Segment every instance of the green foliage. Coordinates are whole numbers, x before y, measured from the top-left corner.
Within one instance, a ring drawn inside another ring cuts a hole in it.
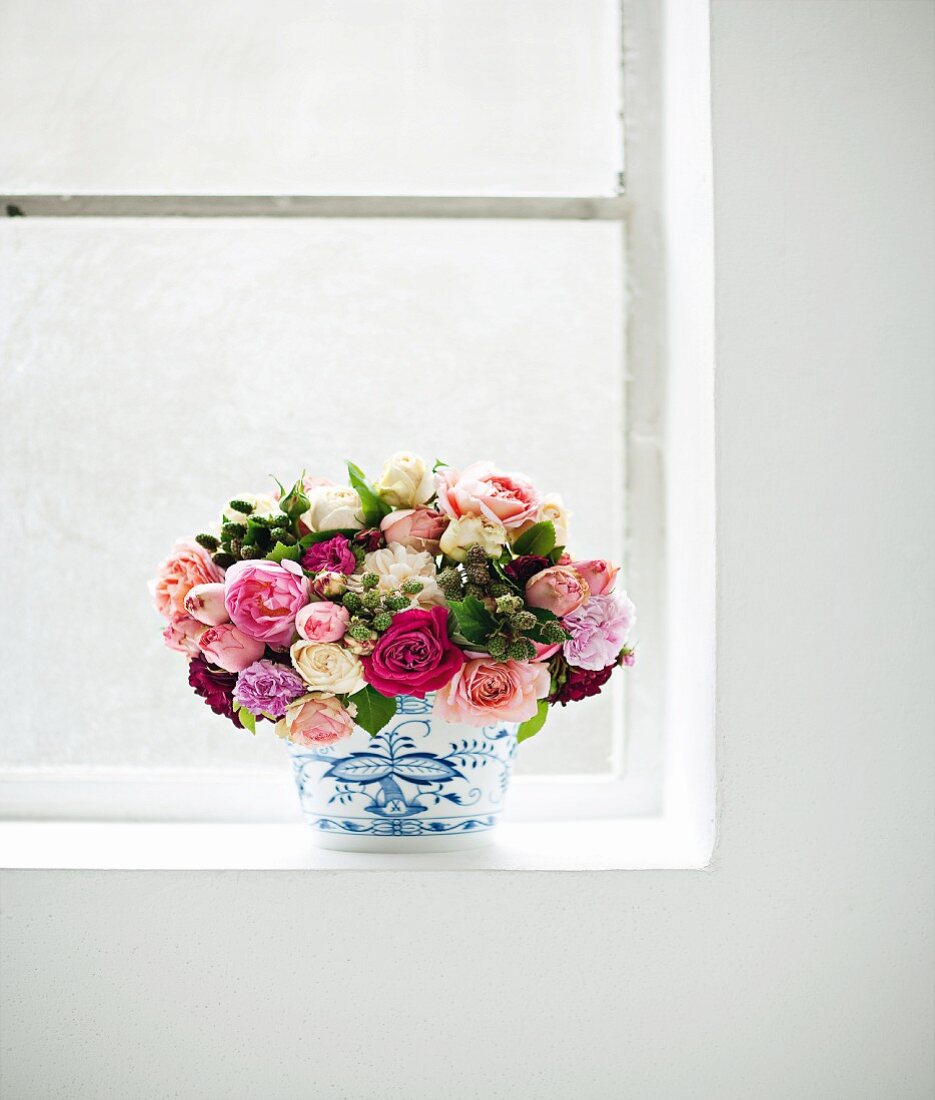
[[[565,551],[565,546],[557,546],[552,549],[548,556],[553,564],[557,564],[562,555]]]
[[[497,628],[492,616],[482,602],[475,595],[467,595],[463,601],[449,601],[449,608],[454,616],[458,632],[468,643],[484,643],[488,637]]]
[[[395,698],[388,698],[379,693],[371,685],[367,685],[360,691],[348,697],[348,702],[356,705],[357,711],[355,720],[357,725],[364,729],[372,736],[376,735],[391,719],[396,714],[396,703]]]
[[[351,485],[356,491],[360,500],[363,514],[365,527],[370,528],[378,527],[382,518],[392,510],[391,506],[382,500],[368,482],[363,472],[353,463],[348,460],[347,465]]]
[[[266,559],[279,563],[285,560],[299,561],[301,556],[301,547],[297,544],[290,546],[278,540],[276,544],[270,552],[266,554]]]
[[[299,540],[299,545],[303,549],[320,542],[327,541],[339,535],[343,536],[350,541],[358,533],[356,529],[331,529],[307,534]]]
[[[256,718],[250,711],[240,705],[235,703],[234,710],[243,726],[245,728],[255,735],[256,731]]]
[[[554,525],[551,521],[543,521],[534,524],[515,540],[511,547],[517,556],[526,555],[548,556],[555,547],[556,541]]]
[[[517,735],[517,742],[520,743],[533,736],[541,730],[545,723],[548,715],[548,701],[543,699],[538,702],[537,711],[536,715],[521,724],[519,727]]]

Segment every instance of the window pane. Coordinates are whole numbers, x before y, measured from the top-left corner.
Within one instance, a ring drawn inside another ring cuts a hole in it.
[[[0,0],[0,187],[9,192],[254,193],[613,193],[620,161],[617,4],[610,0],[277,0],[141,0]]]
[[[0,358],[4,364],[0,453],[5,471],[0,516],[15,575],[7,580],[7,612],[16,629],[0,633],[7,680],[23,687],[6,700],[0,764],[249,768],[280,764],[283,751],[268,726],[256,740],[214,717],[185,683],[184,658],[165,649],[144,585],[176,536],[201,530],[233,494],[271,489],[270,472],[287,479],[300,471],[340,478],[343,458],[352,458],[375,475],[387,454],[405,447],[459,466],[483,457],[530,474],[543,491],[560,491],[573,509],[573,548],[579,555],[620,554],[622,525],[622,438],[621,229],[614,223],[103,220],[8,219],[0,225]],[[546,733],[522,747],[522,770],[604,772],[611,743],[611,701],[609,696],[556,712]]]

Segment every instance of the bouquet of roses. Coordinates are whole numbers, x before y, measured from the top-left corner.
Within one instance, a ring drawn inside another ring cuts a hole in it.
[[[633,665],[634,650],[626,644],[635,616],[631,600],[615,587],[619,568],[602,559],[575,560],[566,549],[568,514],[557,495],[541,496],[529,479],[479,462],[459,472],[440,462],[431,470],[419,456],[399,452],[388,461],[375,485],[351,462],[348,486],[304,476],[270,496],[244,494],[230,501],[218,524],[192,538],[180,539],[150,585],[157,610],[166,618],[165,643],[187,657],[189,683],[214,711],[255,733],[257,719],[274,722],[277,735],[303,745],[330,743],[353,733],[355,723],[374,736],[396,712],[396,696],[434,694],[434,714],[446,721],[482,726],[502,721],[520,723],[520,741],[543,726],[550,704],[565,704],[599,693],[616,667]]]

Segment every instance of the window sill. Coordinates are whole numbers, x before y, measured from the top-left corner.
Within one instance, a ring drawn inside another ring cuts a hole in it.
[[[689,831],[662,818],[588,821],[505,823],[499,827],[496,839],[488,847],[447,853],[381,854],[334,852],[316,848],[307,826],[299,824],[213,824],[73,822],[0,822],[0,847],[4,869],[133,870],[412,871],[567,871],[703,869],[710,859],[709,846]]]

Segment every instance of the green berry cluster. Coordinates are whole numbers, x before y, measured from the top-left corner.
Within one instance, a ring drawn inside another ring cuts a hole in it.
[[[374,573],[366,573],[359,577],[363,591],[352,590],[345,592],[341,598],[342,605],[349,611],[351,616],[347,633],[350,638],[359,643],[375,642],[378,636],[389,628],[396,613],[409,607],[411,602],[406,596],[398,592],[383,593],[378,590],[379,576]]]
[[[196,542],[210,552],[215,563],[221,568],[227,569],[237,561],[262,559],[279,542],[293,546],[297,540],[292,530],[292,522],[286,514],[254,515],[254,506],[247,501],[231,500],[228,511],[242,518],[225,520],[221,525],[220,538],[204,533],[197,535]]]

